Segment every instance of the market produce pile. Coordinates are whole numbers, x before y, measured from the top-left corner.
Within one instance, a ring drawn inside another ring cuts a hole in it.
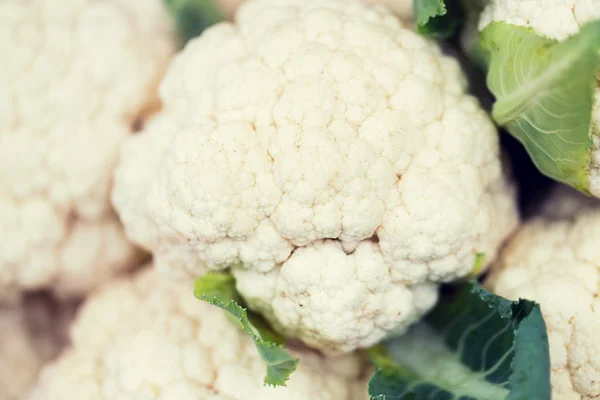
[[[0,345],[0,400],[251,400],[258,399],[327,400],[473,399],[600,400],[600,37],[600,0],[73,0],[60,4],[47,0],[5,0],[0,3]]]

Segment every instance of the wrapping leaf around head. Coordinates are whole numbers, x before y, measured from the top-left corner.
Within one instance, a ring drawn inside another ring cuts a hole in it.
[[[477,283],[460,285],[457,293],[443,295],[438,305],[425,321],[417,325],[406,335],[370,350],[369,355],[377,370],[369,385],[369,395],[376,400],[399,400],[403,399],[426,400],[474,399],[479,400],[547,400],[551,399],[549,350],[546,328],[539,306],[531,301],[523,300],[513,302],[486,292]]]
[[[208,273],[196,281],[194,293],[197,298],[207,302],[224,310],[229,320],[248,335],[254,342],[260,357],[266,364],[266,376],[264,381],[266,385],[275,386],[285,386],[289,377],[295,370],[300,360],[291,356],[282,346],[284,339],[269,329],[262,319],[255,315],[251,314],[239,304],[243,304],[236,291],[234,278],[230,274],[220,273]]]
[[[590,168],[600,169],[600,165],[593,165],[592,111],[594,104],[594,92],[598,84],[596,75],[600,67],[600,20],[583,25],[580,31],[561,43],[538,35],[530,29],[502,22],[492,22],[479,33],[479,40],[468,50],[473,61],[487,69],[487,86],[496,99],[492,112],[493,120],[523,144],[536,167],[545,175],[555,180],[569,185],[582,192],[600,197],[600,182],[592,186],[598,186],[595,191],[590,188]],[[420,34],[435,38],[447,38],[455,34],[466,16],[474,14],[472,23],[476,24],[481,6],[477,0],[414,0],[415,17],[417,30]]]
[[[481,32],[480,45],[486,55],[488,67],[487,85],[496,98],[492,113],[494,121],[505,128],[524,145],[537,168],[546,175],[586,193],[590,193],[589,171],[593,144],[590,134],[596,76],[600,63],[600,20],[583,26],[578,34],[574,35],[562,43],[538,36],[529,29],[500,22],[491,23]]]

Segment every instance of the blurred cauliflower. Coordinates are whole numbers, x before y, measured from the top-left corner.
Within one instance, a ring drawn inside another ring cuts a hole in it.
[[[66,344],[68,327],[73,317],[75,308],[71,305],[60,305],[49,302],[47,298],[37,296],[28,298],[20,307],[10,308],[0,308],[0,400],[12,400],[21,399],[34,383],[43,364],[56,356],[61,348]]]
[[[502,253],[499,261],[487,283],[497,294],[511,299],[526,298],[540,303],[548,331],[551,357],[553,398],[559,400],[600,399],[600,297],[600,204],[563,186],[551,196],[544,208],[542,215],[525,224]]]
[[[470,273],[477,253],[484,252],[492,261],[501,242],[517,224],[513,191],[502,171],[496,129],[475,99],[465,93],[467,84],[456,61],[442,54],[440,48],[409,30],[383,8],[368,8],[356,0],[256,0],[241,5],[234,24],[220,23],[192,41],[171,65],[160,91],[164,108],[141,135],[130,138],[123,148],[112,199],[132,240],[153,252],[158,269],[195,278],[207,271],[233,267],[239,290],[251,309],[261,311],[277,329],[328,353],[345,352],[370,346],[388,336],[401,334],[436,303],[438,282],[452,281]]]
[[[233,19],[234,15],[238,8],[245,0],[211,0],[216,2],[223,15],[229,19]]]
[[[285,387],[272,388],[263,385],[265,366],[250,338],[228,321],[223,311],[193,298],[192,282],[169,281],[152,270],[146,270],[130,278],[118,280],[107,285],[89,299],[82,309],[71,331],[72,346],[54,363],[44,369],[39,382],[30,395],[30,400],[68,400],[73,399],[102,400],[132,399],[141,400],[252,400],[256,399],[327,400],[359,399],[366,395],[366,385],[357,388],[361,366],[359,359],[353,356],[327,359],[313,352],[295,353],[301,360],[298,368]]]
[[[7,0],[0,3],[0,166],[0,297],[23,290],[50,286],[61,295],[80,295],[118,271],[137,263],[141,253],[127,242],[117,218],[110,206],[109,197],[112,175],[122,141],[139,128],[146,114],[157,105],[156,87],[173,51],[173,41],[169,19],[160,0],[72,0],[58,3],[47,0]]]
[[[413,0],[363,0],[364,4],[381,5],[387,8],[404,21],[411,21],[413,18]],[[232,19],[239,6],[246,0],[211,0],[215,2],[227,18]]]
[[[381,5],[385,7],[404,21],[408,22],[413,20],[413,0],[363,0],[364,3],[368,4],[377,5]]]

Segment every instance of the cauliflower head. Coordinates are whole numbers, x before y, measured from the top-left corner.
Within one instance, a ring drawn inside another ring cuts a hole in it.
[[[413,19],[413,4],[412,0],[361,0],[366,4],[381,5],[387,8],[403,20],[405,21],[409,21]],[[245,0],[214,0],[227,18],[233,18],[237,9]]]
[[[141,253],[128,243],[110,203],[111,180],[122,141],[139,127],[144,117],[157,103],[157,85],[174,50],[174,42],[169,19],[161,0],[72,0],[58,4],[49,0],[8,0],[0,2],[0,166],[0,296],[8,292],[52,286],[60,295],[80,295],[115,272],[138,262]]]
[[[164,279],[151,268],[134,275],[109,283],[87,300],[71,329],[72,346],[56,361],[44,369],[29,398],[33,400],[105,399],[168,400],[245,400],[257,399],[324,400],[363,398],[355,397],[362,367],[358,357],[349,355],[336,358],[324,358],[314,352],[295,352],[301,361],[286,387],[271,388],[263,385],[265,367],[250,338],[228,321],[223,311],[194,298],[191,282]],[[366,395],[366,383],[359,390]]]
[[[570,36],[579,32],[581,26],[587,22],[600,19],[600,1],[592,0],[484,0],[486,4],[479,19],[478,26],[480,32],[489,24],[496,21],[501,21],[519,26],[525,26],[531,28],[536,34],[560,41],[564,40]],[[598,81],[595,92],[590,136],[594,144],[590,150],[590,165],[588,173],[590,192],[596,197],[600,197],[600,70],[597,75]]]
[[[436,283],[455,280],[471,272],[477,252],[485,252],[492,260],[502,240],[517,224],[513,191],[502,170],[496,129],[474,98],[466,94],[466,81],[456,61],[442,54],[440,48],[406,28],[383,7],[369,8],[357,0],[254,0],[239,7],[235,24],[223,23],[211,28],[194,40],[174,59],[160,88],[163,109],[142,134],[129,138],[122,151],[112,199],[130,239],[152,251],[159,270],[196,277],[207,271],[233,267],[239,290],[251,309],[259,310],[283,333],[297,337],[323,351],[336,352],[371,346],[385,337],[402,333],[436,303]]]
[[[13,400],[20,399],[33,385],[42,366],[56,356],[61,348],[66,344],[67,337],[66,333],[74,312],[72,305],[58,305],[54,303],[50,304],[46,299],[31,297],[16,307],[0,307],[0,400]]]
[[[600,247],[597,242],[600,235],[600,205],[566,187],[553,193],[540,216],[526,223],[503,251],[487,283],[497,294],[511,299],[526,298],[539,302],[547,326],[551,358],[553,397],[558,400],[589,400],[600,398],[600,287]]]

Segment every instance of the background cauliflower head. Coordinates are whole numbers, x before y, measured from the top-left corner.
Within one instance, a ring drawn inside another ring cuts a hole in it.
[[[262,311],[278,329],[326,351],[345,351],[372,345],[386,336],[401,333],[436,302],[436,282],[450,281],[469,274],[477,252],[485,252],[492,260],[501,241],[513,228],[517,221],[513,193],[502,172],[496,130],[475,99],[465,94],[466,83],[457,63],[432,43],[403,27],[398,20],[382,8],[369,8],[354,0],[256,0],[241,5],[234,24],[225,23],[209,29],[187,46],[171,65],[160,90],[164,108],[143,134],[131,138],[123,148],[113,198],[130,238],[154,253],[158,268],[198,276],[208,269],[219,270],[234,266],[239,289],[251,308]]]
[[[144,116],[157,102],[156,86],[174,49],[169,19],[160,0],[110,0],[106,1],[72,0],[60,4],[47,0],[7,0],[0,3],[0,162],[0,295],[11,290],[36,288],[51,285],[62,295],[81,294],[116,271],[136,262],[140,254],[127,242],[117,218],[111,210],[109,196],[112,175],[121,141],[138,128]]]
[[[378,5],[384,6],[397,16],[404,21],[408,22],[413,20],[413,0],[363,0],[363,2],[367,4]]]
[[[600,291],[600,248],[598,239],[600,235],[600,205],[569,189],[561,188],[550,197],[541,216],[528,222],[509,243],[508,247],[502,252],[499,261],[487,283],[499,295],[512,299],[527,298],[540,303],[548,331],[551,357],[553,397],[560,400],[595,399],[600,397]]]
[[[394,13],[404,21],[409,21],[413,19],[413,4],[412,0],[361,0],[366,4],[380,5],[385,7]],[[232,19],[234,16],[237,9],[245,0],[213,0],[227,18]]]
[[[560,41],[564,40],[570,36],[579,32],[581,26],[588,22],[600,19],[600,3],[596,0],[546,0],[542,1],[522,0],[479,0],[486,4],[477,24],[480,32],[492,22],[500,21],[519,26],[525,26],[531,28],[536,34]],[[598,82],[595,92],[590,135],[593,142],[591,150],[590,167],[588,172],[590,192],[596,197],[600,197],[600,71],[597,72]]]
[[[362,365],[357,357],[324,358],[316,353],[295,353],[300,359],[300,364],[285,387],[272,388],[263,385],[265,366],[250,338],[228,321],[223,311],[193,298],[191,282],[176,282],[165,279],[152,270],[145,270],[132,277],[112,282],[88,299],[71,330],[72,346],[55,362],[44,369],[37,385],[31,393],[30,400],[106,399],[169,400],[228,400],[275,399],[306,400],[363,399],[366,395],[366,383],[359,387]]]
[[[61,348],[66,344],[68,328],[74,314],[75,308],[71,305],[59,305],[49,302],[47,298],[37,296],[28,298],[18,307],[0,308],[0,400],[12,400],[21,399],[34,383],[40,370],[44,364],[56,356]]]

